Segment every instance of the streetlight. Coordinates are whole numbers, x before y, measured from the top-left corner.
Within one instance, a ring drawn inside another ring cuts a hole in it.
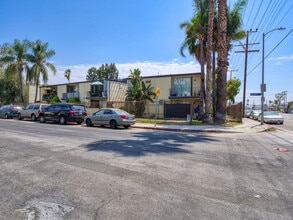
[[[264,93],[266,89],[265,87],[264,80],[264,52],[265,40],[265,36],[270,33],[277,30],[285,30],[285,28],[281,27],[277,28],[276,28],[269,31],[265,33],[263,33],[262,40],[262,76],[261,93],[261,125],[263,125],[264,121],[264,98],[265,100],[264,96]]]

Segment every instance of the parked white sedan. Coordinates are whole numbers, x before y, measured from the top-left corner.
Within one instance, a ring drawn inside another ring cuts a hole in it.
[[[84,121],[88,127],[96,125],[100,125],[102,126],[106,125],[110,125],[110,127],[114,129],[118,127],[119,126],[123,126],[126,128],[130,127],[130,126],[135,124],[135,116],[121,109],[111,108],[106,108],[98,111],[85,117]]]
[[[264,122],[267,123],[273,123],[282,124],[284,123],[284,119],[282,115],[281,116],[278,112],[272,111],[265,111],[263,117],[264,115]],[[261,114],[259,114],[258,119],[258,121],[261,121]]]

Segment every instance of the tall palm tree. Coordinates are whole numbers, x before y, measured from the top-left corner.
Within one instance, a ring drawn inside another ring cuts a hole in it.
[[[194,0],[194,4],[196,11],[196,13],[193,18],[191,18],[190,22],[185,22],[180,25],[181,28],[185,28],[185,38],[183,43],[180,48],[180,52],[183,57],[184,55],[183,51],[187,49],[192,56],[194,56],[196,60],[198,60],[201,66],[201,99],[205,104],[205,112],[209,114],[209,93],[210,95],[209,88],[210,83],[208,82],[204,83],[204,64],[207,64],[207,72],[205,81],[209,81],[210,77],[211,68],[209,62],[209,56],[210,52],[206,52],[211,48],[208,46],[212,46],[213,53],[214,55],[218,47],[219,20],[217,9],[213,14],[211,11],[213,8],[210,9],[210,5],[214,5],[213,0]],[[245,31],[241,30],[241,13],[246,3],[246,0],[238,0],[231,11],[230,8],[226,8],[227,22],[228,22],[227,26],[226,37],[229,50],[231,47],[230,43],[234,40],[239,40],[245,37]],[[215,87],[219,87],[219,84],[215,85],[214,81],[216,77],[213,73],[213,80],[212,84],[213,95],[217,94],[218,92]],[[208,43],[208,38],[210,41],[211,31],[213,32],[212,37],[213,44]],[[211,22],[208,17],[213,15],[215,16]],[[215,111],[216,107],[213,101],[213,110]],[[201,49],[203,46],[204,56],[201,53]],[[214,65],[213,63],[213,69],[215,69]],[[213,25],[210,24],[213,21]]]
[[[207,122],[211,122],[210,105],[211,101],[210,94],[210,81],[212,74],[212,55],[214,46],[213,35],[214,26],[215,8],[215,2],[214,0],[210,0],[209,3],[208,25],[207,32],[207,41],[206,60],[206,94],[205,101],[206,99],[205,110],[206,114],[205,121]]]
[[[238,0],[234,5],[233,9],[227,8],[227,1],[218,0],[218,15],[216,21],[215,19],[217,29],[215,33],[217,42],[216,43],[218,52],[217,69],[216,73],[217,75],[216,88],[214,88],[217,95],[216,100],[216,104],[215,108],[216,110],[215,115],[215,119],[217,122],[224,123],[226,119],[226,100],[227,70],[229,65],[228,60],[228,51],[232,48],[231,41],[237,41],[243,39],[246,35],[245,31],[241,29],[242,21],[242,12],[246,4],[246,0]],[[224,39],[226,42],[225,44]]]
[[[30,45],[32,50],[32,54],[28,56],[28,60],[32,63],[32,67],[31,67],[29,76],[29,80],[35,83],[36,88],[35,97],[35,102],[36,102],[38,94],[38,89],[40,82],[40,78],[42,74],[42,79],[45,85],[48,81],[48,69],[49,69],[54,73],[52,74],[56,74],[56,70],[55,66],[51,63],[47,62],[48,59],[55,55],[55,51],[50,49],[48,49],[48,43],[44,43],[39,40],[35,41],[37,42],[32,42]]]
[[[219,21],[218,28],[218,49],[217,72],[217,89],[216,112],[216,117],[215,119],[217,122],[224,123],[226,119],[226,83],[227,79],[228,59],[228,52],[227,29],[227,4],[226,0],[218,0],[218,23]]]
[[[17,78],[19,82],[19,92],[20,100],[23,104],[24,103],[23,90],[23,74],[24,72],[28,73],[29,72],[29,68],[27,60],[28,56],[27,51],[29,42],[26,40],[22,41],[22,42],[16,39],[15,39],[13,44],[11,45],[7,44],[3,45],[2,49],[1,49],[3,56],[0,57],[0,62],[2,67],[2,65],[6,66],[5,71],[6,76],[9,78]]]
[[[205,73],[204,66],[206,62],[206,53],[205,55],[206,42],[207,26],[208,18],[209,0],[194,0],[194,4],[196,11],[195,15],[190,22],[185,22],[180,24],[180,29],[185,28],[185,39],[180,48],[180,52],[182,56],[185,56],[183,51],[187,48],[190,54],[194,56],[196,60],[200,63],[201,69],[201,79],[200,100],[201,111],[200,115],[203,116],[206,103],[205,77]]]

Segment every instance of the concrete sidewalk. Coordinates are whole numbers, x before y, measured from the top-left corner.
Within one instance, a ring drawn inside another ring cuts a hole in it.
[[[274,126],[275,125],[269,125],[267,124],[261,125],[260,122],[251,119],[245,118],[243,118],[242,124],[237,125],[233,126],[213,125],[189,125],[186,123],[180,123],[176,124],[176,123],[161,124],[141,123],[137,123],[131,127],[135,128],[139,128],[157,130],[175,131],[180,132],[220,132],[241,133],[247,133],[251,132],[253,133],[265,131]]]

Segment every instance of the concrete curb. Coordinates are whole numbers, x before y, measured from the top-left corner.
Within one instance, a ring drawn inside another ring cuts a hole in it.
[[[197,133],[201,132],[210,133],[242,133],[244,132],[238,131],[229,130],[213,129],[202,129],[184,128],[173,128],[163,127],[159,127],[141,126],[133,125],[130,127],[137,128],[153,130],[169,131],[180,132],[192,132]]]

